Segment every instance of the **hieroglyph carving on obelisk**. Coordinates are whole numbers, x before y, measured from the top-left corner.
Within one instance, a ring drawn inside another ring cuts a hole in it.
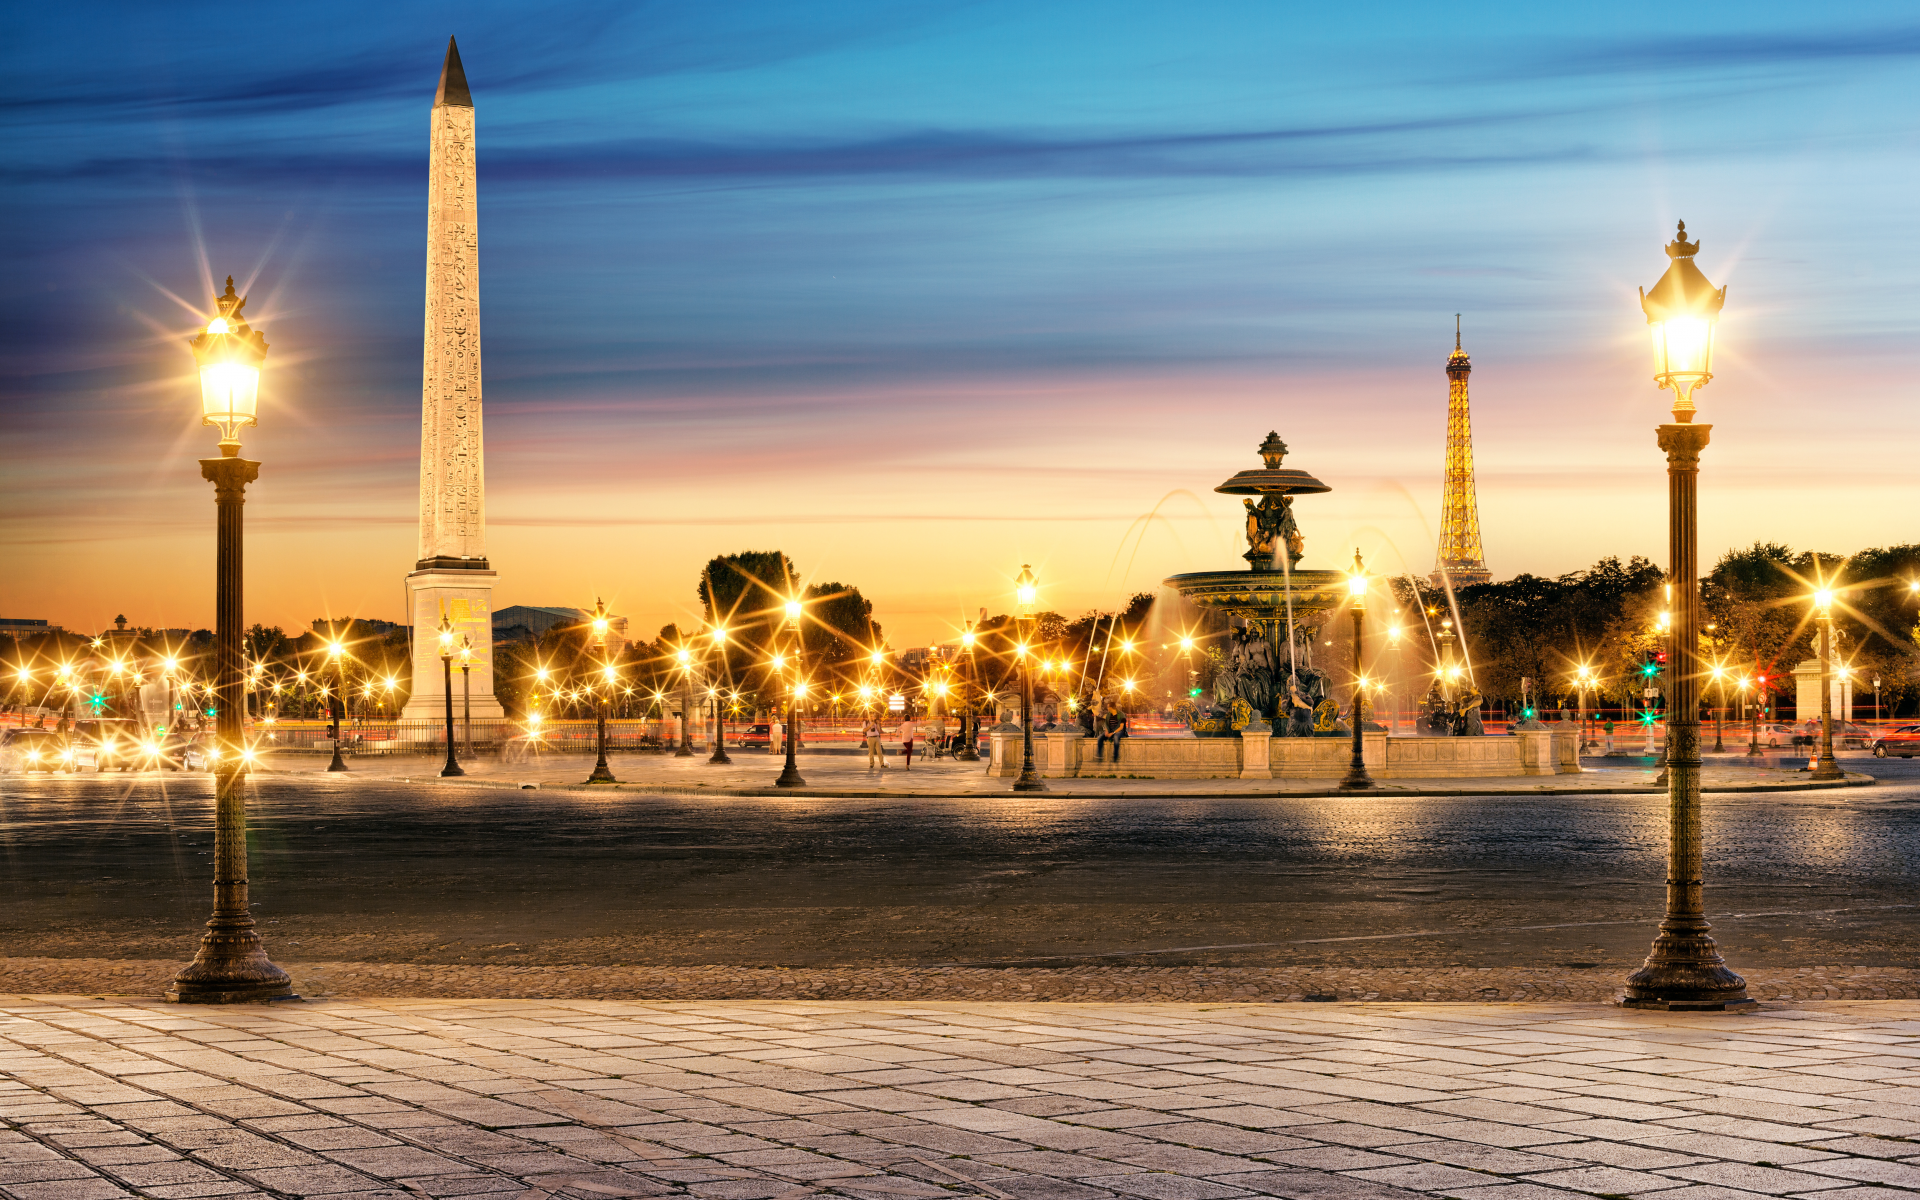
[[[472,645],[471,673],[465,688],[456,662],[454,681],[455,718],[465,717],[469,700],[473,717],[498,718],[502,711],[494,696],[491,645],[492,584],[495,578],[486,553],[475,138],[475,110],[455,43],[450,40],[431,114],[419,511],[419,557],[408,583],[414,633],[412,692],[404,715],[411,719],[444,719],[445,689],[438,630],[443,614],[455,627],[455,645]]]

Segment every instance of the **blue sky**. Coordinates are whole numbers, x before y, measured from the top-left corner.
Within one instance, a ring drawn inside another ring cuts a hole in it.
[[[1496,573],[1569,571],[1604,553],[1661,553],[1665,489],[1650,427],[1662,419],[1633,290],[1658,278],[1676,217],[1705,242],[1700,266],[1728,291],[1718,378],[1698,398],[1716,429],[1703,483],[1703,556],[1762,537],[1839,551],[1913,537],[1916,129],[1920,18],[1910,6],[1624,5],[337,5],[246,8],[93,5],[37,10],[0,48],[3,117],[0,507],[0,608],[89,628],[119,612],[158,625],[210,620],[210,504],[191,460],[207,453],[183,347],[215,275],[236,274],[272,346],[263,422],[247,445],[266,465],[249,507],[252,616],[291,623],[328,611],[391,617],[413,556],[428,110],[447,34],[458,35],[478,111],[490,519],[502,603],[619,603],[644,628],[678,616],[711,553],[780,545],[815,576],[860,584],[907,645],[976,605],[1003,606],[1007,577],[1034,560],[1063,611],[1108,603],[1173,571],[1237,564],[1235,501],[1210,493],[1273,427],[1335,492],[1301,503],[1311,565],[1335,566],[1357,545],[1391,569],[1430,569],[1453,313],[1465,313],[1486,551]]]

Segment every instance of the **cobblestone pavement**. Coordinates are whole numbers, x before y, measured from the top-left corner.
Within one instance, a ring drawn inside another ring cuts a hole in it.
[[[965,1196],[1009,1200],[1213,1200],[1254,1195],[1303,1200],[1544,1200],[1592,1195],[1607,1200],[1911,1200],[1920,1190],[1920,1005],[1898,1002],[1806,1004],[1746,1016],[1654,1015],[1578,1005],[1062,1005],[802,1002],[660,1003],[398,1000],[216,1009],[45,997],[0,1004],[0,1189],[14,1200],[308,1196],[401,1200],[491,1196],[575,1200],[682,1195],[724,1200],[779,1200],[821,1194],[864,1200]]]
[[[918,759],[910,769],[894,754],[887,770],[869,769],[863,757],[847,754],[800,755],[798,765],[809,786],[799,789],[774,788],[785,758],[739,750],[730,765],[710,765],[704,753],[688,759],[656,754],[615,754],[609,761],[620,783],[608,790],[669,794],[818,796],[863,798],[891,796],[957,797],[1008,793],[1011,780],[986,776],[984,763]],[[580,755],[550,755],[512,765],[487,757],[465,764],[466,777],[440,780],[442,760],[417,756],[373,757],[353,760],[350,773],[375,780],[466,787],[583,788],[594,759]],[[1519,793],[1655,792],[1656,766],[1641,758],[1594,756],[1581,775],[1381,780],[1377,788],[1387,794],[1476,795]],[[1154,780],[1107,774],[1096,764],[1080,778],[1046,780],[1049,790],[1075,796],[1225,796],[1287,794],[1306,796],[1337,794],[1337,779],[1242,780],[1238,779]],[[1884,765],[1865,755],[1848,756],[1846,783],[1812,783],[1798,768],[1805,760],[1749,760],[1734,754],[1710,758],[1705,772],[1706,786],[1722,792],[1769,789],[1808,790],[1867,785]],[[263,773],[310,776],[323,773],[329,760],[319,755],[271,755]]]
[[[1189,968],[1188,974],[1108,974],[1108,987],[1203,987],[1197,969],[1262,968],[1258,994],[1416,995],[1405,981],[1485,968],[1616,978],[1644,959],[1663,905],[1667,807],[1660,796],[1081,797],[1061,795],[839,800],[460,788],[320,777],[257,777],[250,786],[252,902],[270,953],[284,964],[326,964],[341,993],[527,995],[540,975],[629,981],[608,995],[696,997],[682,989],[707,979],[725,996],[872,995],[892,978],[906,997],[972,980],[950,997],[1002,995],[978,983],[1032,969],[1035,988],[1077,968]],[[211,782],[205,775],[0,779],[0,958],[172,962],[189,959],[209,909]],[[1843,974],[1920,964],[1920,779],[1838,791],[1709,795],[1706,808],[1709,913],[1728,959],[1742,972],[1812,968]],[[93,990],[92,974],[61,983],[20,966],[0,975],[0,991]],[[1389,986],[1337,987],[1288,972],[1404,972]]]

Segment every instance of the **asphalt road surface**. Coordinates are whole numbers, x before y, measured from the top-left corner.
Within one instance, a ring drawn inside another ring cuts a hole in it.
[[[251,808],[253,900],[272,954],[285,960],[444,963],[607,963],[783,965],[1146,964],[1496,966],[1627,965],[1643,958],[1663,903],[1665,799],[1651,796],[1076,800],[1054,796],[916,800],[724,799],[403,785],[323,777],[255,780]],[[211,780],[203,775],[0,778],[0,955],[188,958],[210,904]],[[1911,965],[1920,955],[1920,762],[1848,762],[1881,775],[1881,785],[1845,791],[1708,796],[1709,910],[1729,959],[1752,966]]]

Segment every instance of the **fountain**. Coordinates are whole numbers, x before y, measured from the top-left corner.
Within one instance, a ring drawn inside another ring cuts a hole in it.
[[[1324,674],[1313,668],[1311,650],[1314,634],[1326,612],[1341,603],[1347,582],[1343,572],[1297,569],[1305,544],[1292,509],[1294,496],[1328,492],[1333,489],[1304,470],[1282,466],[1288,448],[1274,430],[1258,448],[1263,467],[1240,471],[1213,490],[1245,497],[1248,569],[1177,574],[1163,581],[1197,606],[1226,613],[1234,623],[1225,669],[1216,674],[1214,704],[1196,712],[1190,724],[1197,736],[1231,736],[1245,730],[1270,731],[1281,737],[1340,733]]]
[[[1112,768],[1094,758],[1077,723],[1047,731],[1034,738],[1036,764],[1043,776],[1181,779],[1343,779],[1351,764],[1351,733],[1340,721],[1346,678],[1336,690],[1311,659],[1318,628],[1347,597],[1346,572],[1299,569],[1305,543],[1293,513],[1294,497],[1333,490],[1304,470],[1282,466],[1289,449],[1273,431],[1259,447],[1262,467],[1240,471],[1214,490],[1244,497],[1247,569],[1181,573],[1163,581],[1198,607],[1222,613],[1233,623],[1223,669],[1216,672],[1213,701],[1189,717],[1190,734],[1124,737]],[[1448,626],[1437,641],[1435,697],[1424,736],[1397,736],[1370,721],[1361,730],[1363,760],[1379,779],[1460,778],[1578,773],[1577,739],[1548,729],[1519,731],[1512,737],[1478,737],[1477,695],[1467,683],[1461,697],[1454,694],[1453,632]],[[989,774],[1009,776],[1018,773],[1020,731],[996,727]],[[1445,708],[1445,729],[1434,717]]]

